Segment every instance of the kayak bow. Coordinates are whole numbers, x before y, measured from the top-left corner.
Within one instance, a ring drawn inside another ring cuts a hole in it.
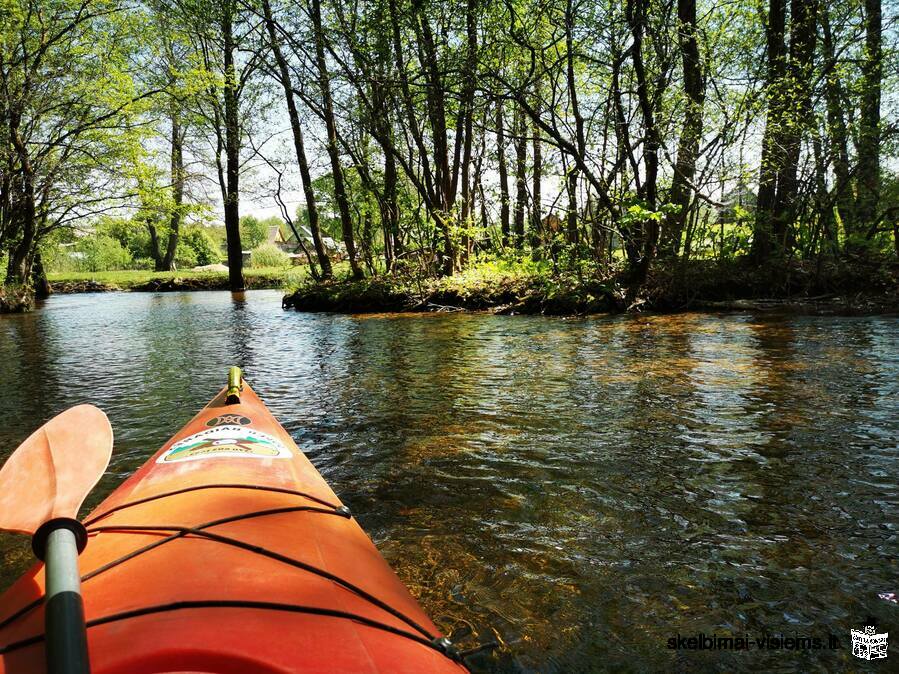
[[[95,674],[141,674],[153,672],[279,673],[284,672],[465,672],[459,655],[435,627],[319,473],[238,373],[226,388],[84,520],[89,542],[79,558],[91,667]],[[45,671],[43,598],[45,587],[43,564],[36,564],[0,598],[0,674]]]

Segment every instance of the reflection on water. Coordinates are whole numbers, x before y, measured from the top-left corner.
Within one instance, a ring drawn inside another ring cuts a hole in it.
[[[224,384],[226,366],[236,363],[366,528],[392,565],[442,627],[473,640],[496,638],[504,648],[477,664],[485,672],[584,672],[618,670],[828,670],[848,664],[849,628],[875,622],[899,632],[896,608],[876,597],[899,586],[897,561],[899,404],[899,322],[889,318],[785,318],[693,315],[576,319],[451,315],[346,317],[281,312],[277,292],[259,291],[236,297],[223,293],[79,295],[53,298],[35,314],[0,319],[0,445],[6,453],[39,424],[67,406],[90,400],[108,412],[116,433],[116,455],[90,506],[132,472]],[[668,637],[700,633],[840,637],[841,651],[676,651],[665,648]],[[5,587],[29,562],[26,542],[0,536]]]

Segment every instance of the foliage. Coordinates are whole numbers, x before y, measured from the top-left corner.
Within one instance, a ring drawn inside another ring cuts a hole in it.
[[[133,260],[130,252],[116,239],[103,233],[85,237],[79,241],[75,248],[76,253],[82,256],[78,259],[77,266],[80,270],[89,271],[101,271],[127,269]]]
[[[241,244],[245,250],[254,249],[262,244],[267,240],[269,224],[267,220],[260,220],[251,214],[240,218],[240,228]]]
[[[220,246],[206,227],[187,227],[181,234],[179,241],[179,248],[184,248],[192,250],[195,260],[195,264],[191,266],[201,265],[204,266],[219,263],[221,259]]]
[[[8,252],[13,259],[13,283],[25,280],[41,237],[122,203],[121,193],[128,191],[124,170],[143,133],[137,119],[144,111],[149,94],[135,85],[141,17],[120,0],[23,0],[17,3],[5,3],[0,15],[0,125],[0,163],[20,188],[3,194],[10,199],[0,200],[0,251]]]
[[[287,254],[273,244],[265,243],[252,250],[250,261],[253,267],[286,267],[289,263],[289,259]]]
[[[97,221],[94,228],[96,233],[110,237],[118,241],[124,249],[128,251],[132,258],[144,258],[150,256],[150,240],[148,230],[136,218],[114,217],[103,217]]]
[[[751,258],[754,264],[899,252],[899,189],[894,172],[899,153],[895,6],[879,2],[708,3],[629,0],[625,3],[564,0],[492,2],[315,0],[311,3],[87,0],[22,0],[0,4],[0,165],[11,179],[0,201],[0,254],[12,258],[13,282],[22,281],[38,249],[55,269],[67,264],[54,233],[100,214],[129,214],[97,219],[97,236],[115,240],[136,265],[145,266],[180,227],[177,265],[206,264],[220,260],[223,230],[197,227],[222,205],[231,228],[249,182],[255,200],[266,190],[286,216],[292,211],[281,196],[301,188],[294,164],[306,167],[303,204],[295,209],[297,224],[314,226],[306,209],[316,202],[320,233],[358,251],[351,266],[419,285],[437,276],[494,271],[540,263],[529,277],[586,284],[626,264],[634,288],[647,281],[654,263]],[[268,230],[283,221],[244,215],[239,222],[243,248],[267,255]],[[266,114],[283,106],[292,111],[289,141]]]

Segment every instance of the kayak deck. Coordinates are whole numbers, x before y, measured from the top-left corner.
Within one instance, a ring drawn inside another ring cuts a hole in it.
[[[84,520],[90,539],[79,560],[93,672],[114,674],[175,671],[234,672],[458,672],[467,670],[337,496],[248,385],[244,384],[238,403],[228,403],[226,388]],[[43,627],[43,565],[35,565],[0,598],[0,672],[44,672]]]

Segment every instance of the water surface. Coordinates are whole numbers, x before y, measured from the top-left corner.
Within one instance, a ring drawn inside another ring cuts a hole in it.
[[[501,651],[475,662],[477,671],[520,672],[831,670],[856,663],[848,652],[850,628],[875,623],[899,635],[899,607],[877,598],[878,592],[899,590],[899,320],[892,318],[821,318],[686,314],[673,316],[568,319],[470,314],[347,316],[282,312],[277,291],[256,291],[237,298],[227,293],[115,294],[56,296],[31,315],[0,317],[0,459],[44,421],[70,405],[90,401],[107,411],[116,433],[116,449],[109,471],[87,505],[96,504],[171,436],[223,385],[227,366],[235,362],[339,495],[436,622],[466,645],[496,638]],[[679,651],[666,648],[669,637],[698,634],[839,637],[838,651]],[[29,563],[27,541],[0,535],[0,586],[6,587]]]

